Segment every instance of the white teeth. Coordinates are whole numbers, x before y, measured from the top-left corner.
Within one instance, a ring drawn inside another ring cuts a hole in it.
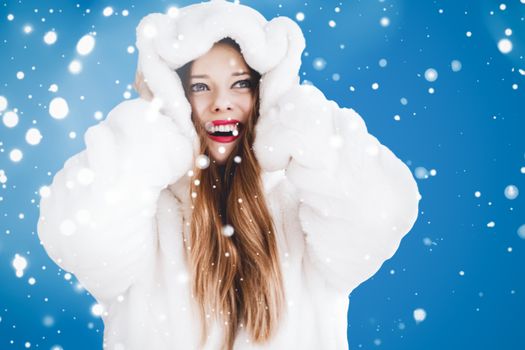
[[[206,125],[206,129],[209,133],[222,132],[233,132],[235,136],[236,134],[237,136],[238,132],[237,125],[230,124],[228,125],[222,125],[216,126],[210,125]]]

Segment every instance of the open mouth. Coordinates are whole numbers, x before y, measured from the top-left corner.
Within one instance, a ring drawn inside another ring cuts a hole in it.
[[[215,141],[224,143],[233,141],[238,138],[242,129],[242,123],[236,120],[217,120],[206,123],[205,128],[210,138]]]

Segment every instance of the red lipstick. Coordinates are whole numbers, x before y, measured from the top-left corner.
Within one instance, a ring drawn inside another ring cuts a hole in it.
[[[220,143],[227,143],[235,141],[240,135],[240,131],[242,128],[242,124],[238,120],[232,119],[227,120],[214,120],[206,123],[205,128],[208,133],[208,137],[213,140]],[[220,127],[222,126],[228,126],[226,127]]]
[[[237,120],[233,119],[228,119],[230,120],[214,120],[210,122],[212,122],[214,126],[223,125],[234,124],[241,123]]]

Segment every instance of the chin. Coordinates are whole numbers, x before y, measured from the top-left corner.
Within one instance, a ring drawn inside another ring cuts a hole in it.
[[[228,158],[229,154],[218,154],[210,153],[211,161],[218,165],[224,165],[226,162]]]
[[[224,165],[226,163],[226,159],[219,159],[213,158],[213,162],[214,161],[216,165]]]
[[[235,144],[236,143],[233,143],[227,146],[224,146],[224,144],[213,142],[213,143],[209,149],[210,161],[215,161],[216,165],[221,165],[225,164],[228,158],[231,154],[233,151]],[[220,145],[225,147],[225,153],[219,153],[217,149]]]

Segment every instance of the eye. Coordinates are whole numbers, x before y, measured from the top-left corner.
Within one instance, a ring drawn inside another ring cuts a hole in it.
[[[248,79],[246,80],[242,80],[235,82],[233,86],[235,87],[244,88],[250,88],[252,87],[252,83],[250,79],[249,81]]]
[[[202,91],[209,90],[207,85],[203,83],[195,83],[190,86],[190,90],[193,92],[198,92]]]

